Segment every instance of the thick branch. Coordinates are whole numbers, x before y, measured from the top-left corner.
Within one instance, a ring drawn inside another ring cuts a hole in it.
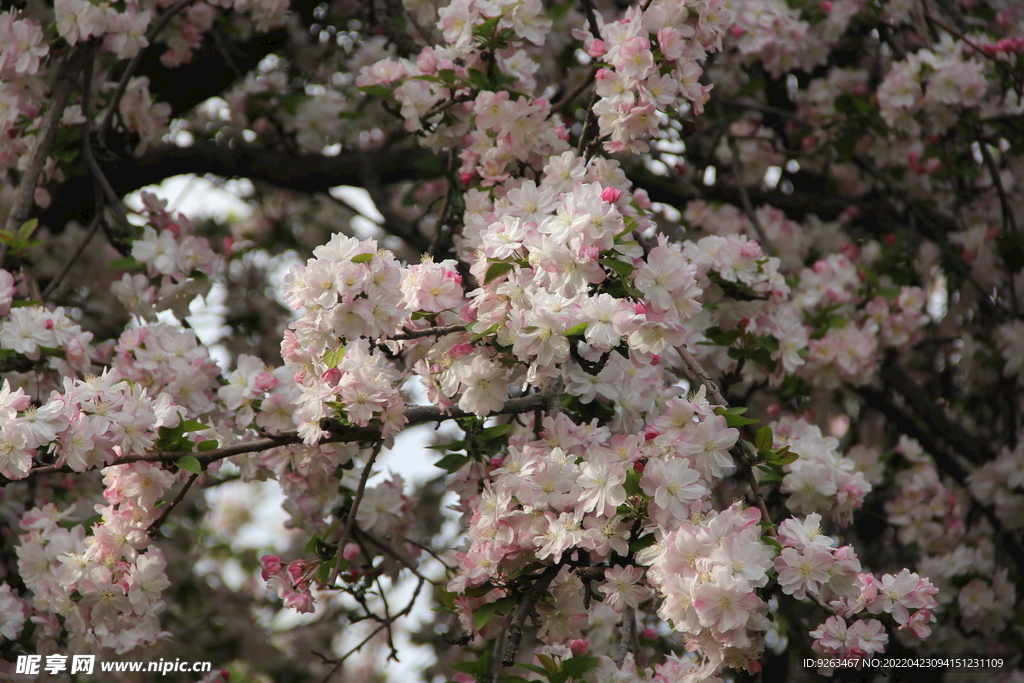
[[[548,566],[542,574],[536,578],[534,583],[530,590],[517,604],[510,620],[510,626],[508,632],[508,641],[503,660],[503,665],[507,667],[514,665],[517,656],[526,620],[550,584],[560,571],[562,563]]]
[[[432,156],[428,150],[396,149],[344,153],[334,157],[312,154],[295,154],[240,144],[229,147],[203,141],[188,147],[165,145],[152,149],[140,158],[127,158],[107,166],[104,170],[114,192],[121,197],[148,185],[158,184],[167,178],[183,174],[214,175],[226,178],[245,178],[304,193],[325,192],[340,185],[363,186],[360,169],[372,157],[382,185],[403,181],[436,177],[439,173],[421,169],[417,166]],[[91,177],[81,176],[69,179],[61,188],[51,207],[41,218],[41,222],[57,229],[72,219],[84,224],[90,222],[94,208]],[[424,238],[422,250],[429,245]]]
[[[168,451],[122,457],[115,462],[94,469],[139,462],[174,462],[185,456],[193,456],[204,466],[212,462],[237,455],[266,451],[274,448],[302,443],[302,439],[294,431],[277,436],[233,445],[228,447],[203,451]],[[324,438],[318,443],[337,443],[381,440],[381,429],[375,426],[357,427],[342,424],[335,420],[323,420],[323,428],[330,432],[330,436]],[[434,406],[409,406],[406,411],[407,426],[432,422],[437,422],[473,415],[465,411],[454,409],[446,413]],[[548,396],[542,392],[508,400],[502,408],[490,415],[523,413],[545,407]],[[76,472],[67,466],[48,465],[33,468],[25,478],[30,478],[47,474]],[[0,486],[22,479],[13,480],[0,477]]]

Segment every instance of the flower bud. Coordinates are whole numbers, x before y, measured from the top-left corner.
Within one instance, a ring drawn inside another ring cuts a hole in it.
[[[602,200],[611,203],[616,203],[621,196],[621,191],[614,187],[605,187],[601,195]]]

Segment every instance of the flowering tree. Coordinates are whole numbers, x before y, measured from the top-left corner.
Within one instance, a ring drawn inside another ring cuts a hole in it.
[[[914,674],[933,681],[948,669],[964,680],[1024,680],[1019,593],[1024,519],[1024,233],[1024,8],[1010,0],[642,0],[452,0],[296,0],[28,0],[0,12],[0,219],[0,484],[0,659],[86,653],[112,658],[209,659],[221,668],[206,680],[384,680],[411,640],[433,652],[424,679],[487,682],[805,680],[820,674],[861,681],[894,673],[864,659],[968,652],[1006,660],[998,667],[934,663]],[[147,192],[128,209],[126,195],[181,172],[240,179],[251,213],[234,221],[190,220]],[[237,539],[258,502],[217,492],[280,489],[291,532],[275,554]],[[415,488],[380,465],[404,429],[441,424],[430,450],[408,456],[436,462],[439,479]],[[216,287],[226,302],[217,362],[189,325],[190,307]],[[364,187],[380,215],[365,216],[336,186]]]

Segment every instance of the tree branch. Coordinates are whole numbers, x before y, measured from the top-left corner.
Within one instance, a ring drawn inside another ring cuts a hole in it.
[[[154,535],[166,521],[176,506],[180,504],[191,487],[198,478],[199,474],[193,474],[181,488],[175,498],[166,506],[160,517],[151,524],[147,530],[147,534],[151,539]]]
[[[281,435],[206,451],[168,451],[137,455],[125,456],[112,463],[86,470],[91,471],[107,467],[140,462],[174,462],[185,456],[193,456],[204,466],[212,462],[237,455],[266,451],[274,448],[302,443],[302,438],[295,432],[288,432]],[[338,420],[325,419],[321,426],[332,434],[321,440],[319,444],[381,440],[381,429],[375,426],[359,427],[341,424]],[[465,411],[454,409],[446,413],[434,406],[409,406],[405,412],[407,426],[432,422],[438,422],[473,415]],[[498,411],[492,412],[489,416],[522,413],[545,407],[548,397],[543,392],[511,399]],[[33,468],[25,478],[14,480],[0,476],[0,487],[13,482],[53,473],[79,473],[67,466],[46,465]]]
[[[343,558],[344,548],[353,529],[356,517],[365,489],[366,484],[371,472],[373,465],[383,446],[383,441],[377,441],[365,465],[353,497],[352,503],[345,521],[345,525],[337,541],[338,545],[334,564],[331,568],[327,582],[327,586],[333,586],[338,577],[340,564]]]
[[[56,135],[56,131],[71,93],[77,73],[82,64],[82,54],[88,51],[81,48],[72,51],[58,68],[49,103],[49,107],[41,122],[36,144],[21,179],[5,225],[5,231],[14,232],[30,217],[33,204],[34,193]],[[0,264],[1,266],[7,253],[8,245],[0,245]]]
[[[525,621],[562,567],[562,561],[554,565],[550,565],[535,580],[534,584],[526,595],[521,598],[512,614],[508,631],[508,641],[502,662],[505,667],[510,667],[515,663],[522,637]]]

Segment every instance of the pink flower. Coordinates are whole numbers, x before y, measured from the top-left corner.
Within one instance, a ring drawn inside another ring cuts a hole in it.
[[[800,599],[805,599],[807,590],[816,593],[820,590],[821,585],[829,580],[829,571],[835,562],[831,552],[819,548],[809,547],[802,554],[793,548],[785,548],[779,556],[775,558],[775,567],[778,572],[778,581],[784,593],[795,596]]]
[[[598,591],[605,594],[604,602],[617,612],[622,612],[627,605],[637,609],[641,603],[649,597],[650,591],[637,583],[643,578],[644,571],[636,566],[610,567],[605,573],[605,583],[599,587]]]

